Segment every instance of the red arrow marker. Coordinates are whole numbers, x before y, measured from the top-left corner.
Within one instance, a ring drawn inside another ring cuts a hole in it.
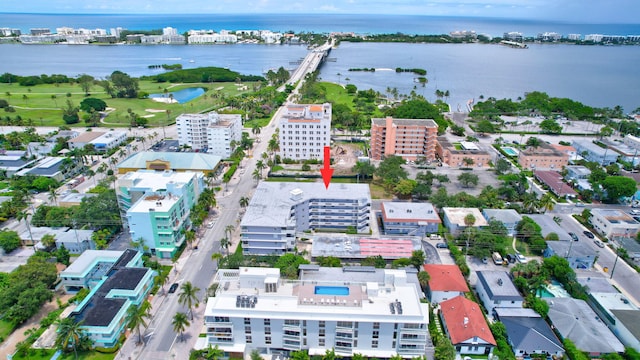
[[[328,189],[332,176],[334,170],[330,168],[330,147],[325,145],[324,150],[324,167],[320,170],[326,189]]]

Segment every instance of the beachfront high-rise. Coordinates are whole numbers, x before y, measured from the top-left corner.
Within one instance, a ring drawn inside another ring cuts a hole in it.
[[[180,146],[187,146],[196,151],[200,151],[219,156],[224,159],[229,158],[235,149],[232,142],[239,144],[242,136],[242,126],[241,115],[237,114],[219,114],[215,112],[210,112],[206,114],[182,114],[176,118],[176,123],[178,135],[178,139]]]
[[[346,232],[350,230],[360,233],[369,233],[370,225],[371,197],[368,184],[331,184],[327,190],[322,182],[306,183],[280,182],[263,182],[258,185],[240,224],[242,245],[244,254],[282,254],[294,249],[296,232],[314,229]]]
[[[324,355],[327,350],[333,350],[337,356],[350,357],[358,353],[370,358],[388,359],[396,355],[406,358],[425,356],[432,358],[431,341],[427,328],[429,321],[429,304],[420,302],[422,295],[414,269],[405,270],[377,269],[370,267],[325,268],[314,265],[300,266],[298,281],[282,279],[278,268],[256,268],[222,269],[217,272],[213,282],[218,284],[216,296],[208,298],[204,316],[206,336],[196,341],[195,349],[216,346],[233,357],[241,358],[255,350],[271,354],[287,351],[307,350],[310,355]]]
[[[116,182],[116,193],[121,211],[124,215],[124,225],[128,226],[132,241],[141,241],[150,251],[161,258],[170,258],[184,240],[183,230],[187,230],[192,226],[189,218],[190,210],[195,204],[204,187],[203,173],[183,172],[177,173],[168,171],[158,172],[147,170],[128,173]]]
[[[371,131],[371,158],[375,160],[380,160],[389,155],[394,155],[399,156],[406,160],[416,161],[420,156],[429,161],[434,160],[436,147],[438,127],[434,120],[428,119],[395,119],[391,117],[385,118],[372,118]]]
[[[326,103],[321,105],[290,104],[285,107],[279,121],[279,144],[281,157],[295,160],[314,159],[323,159],[323,150],[325,146],[330,146],[330,137],[332,108],[330,103]]]

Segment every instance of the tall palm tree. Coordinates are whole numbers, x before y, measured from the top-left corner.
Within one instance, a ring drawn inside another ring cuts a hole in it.
[[[240,206],[243,208],[247,207],[249,203],[249,198],[247,197],[241,197],[239,201]]]
[[[466,253],[468,253],[469,244],[472,230],[472,226],[475,224],[476,220],[475,216],[471,214],[469,214],[465,216],[464,221],[466,228],[467,234],[466,249]]]
[[[253,172],[252,175],[252,176],[256,182],[256,184],[260,181],[262,177],[261,172],[260,170],[256,168]]]
[[[525,210],[530,214],[534,212],[536,209],[538,204],[538,200],[536,194],[534,193],[524,193],[522,197],[522,205]]]
[[[542,196],[538,202],[538,205],[541,210],[546,211],[544,212],[553,210],[554,206],[555,206],[555,202],[552,195],[551,194],[547,192]]]
[[[33,236],[30,228],[30,224],[28,220],[28,218],[29,214],[25,211],[18,211],[15,216],[18,221],[24,220],[25,222],[25,224],[29,233],[30,239],[33,245]]]
[[[262,176],[262,169],[263,171],[266,167],[266,166],[263,160],[258,160],[256,163],[256,168],[260,173],[261,178]]]
[[[148,325],[147,320],[151,319],[151,305],[147,300],[139,306],[133,304],[128,308],[127,313],[127,321],[130,328],[136,329],[138,337],[137,344],[142,344],[142,339],[140,327],[144,325],[145,329]]]
[[[191,320],[193,320],[193,313],[192,309],[194,305],[197,305],[199,300],[197,294],[200,290],[200,288],[193,286],[191,282],[184,282],[181,287],[181,291],[178,297],[178,302],[183,305],[188,307],[189,312]]]
[[[226,255],[227,256],[229,256],[229,248],[231,244],[228,238],[224,237],[225,238],[220,239],[220,247],[225,249]]]
[[[225,234],[229,234],[226,236],[230,239],[232,238],[233,230],[234,232],[235,228],[233,225],[230,224],[225,227]]]
[[[74,351],[76,360],[78,358],[77,354],[77,350],[80,344],[82,338],[84,334],[84,330],[81,327],[83,322],[76,322],[71,316],[66,318],[57,320],[58,328],[56,341],[55,342],[56,346],[66,352],[71,346]]]
[[[259,135],[261,132],[261,128],[258,124],[254,124],[252,127],[252,131],[251,129],[253,135]]]
[[[56,206],[58,205],[57,202],[58,195],[55,188],[54,187],[50,187],[48,193],[48,200]]]
[[[196,235],[195,231],[191,230],[186,230],[185,232],[184,230],[185,240],[192,248],[192,245],[196,238]]]
[[[189,319],[187,318],[186,314],[181,312],[177,312],[174,316],[172,321],[173,329],[175,332],[180,333],[181,339],[181,341],[184,341],[184,332],[186,328],[190,325]]]
[[[211,255],[211,260],[215,262],[216,266],[217,268],[218,266],[218,265],[223,258],[222,254],[216,252]]]

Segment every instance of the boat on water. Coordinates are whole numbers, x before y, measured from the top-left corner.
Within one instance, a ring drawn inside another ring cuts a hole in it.
[[[195,60],[191,59],[190,61],[189,59],[189,63],[195,63]]]

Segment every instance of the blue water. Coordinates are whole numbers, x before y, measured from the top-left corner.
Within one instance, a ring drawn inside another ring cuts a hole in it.
[[[534,36],[540,32],[553,31],[565,34],[573,33],[588,34],[593,33],[627,35],[632,34],[640,34],[640,24],[575,24],[557,21],[535,21],[518,19],[411,15],[333,14],[245,14],[241,15],[221,14],[205,14],[139,15],[55,14],[14,14],[0,13],[0,27],[20,28],[24,33],[31,28],[42,27],[54,29],[62,26],[107,29],[118,27],[140,30],[161,29],[168,26],[177,28],[180,33],[193,29],[233,30],[252,29],[266,29],[274,31],[293,31],[298,32],[307,31],[323,33],[336,32],[375,33],[442,34],[457,30],[474,30],[478,33],[500,36],[505,32],[518,31],[527,36]]]
[[[349,288],[347,287],[329,286],[315,286],[315,289],[314,294],[319,295],[327,295],[344,296],[348,296],[349,294]]]
[[[509,147],[503,147],[501,148],[507,155],[512,156],[516,156],[519,154],[513,148]]]
[[[162,93],[154,94],[149,95],[150,98],[170,98],[172,94],[173,99],[182,104],[190,101],[204,94],[205,92],[203,88],[187,88],[174,92],[169,92],[166,94]]]

